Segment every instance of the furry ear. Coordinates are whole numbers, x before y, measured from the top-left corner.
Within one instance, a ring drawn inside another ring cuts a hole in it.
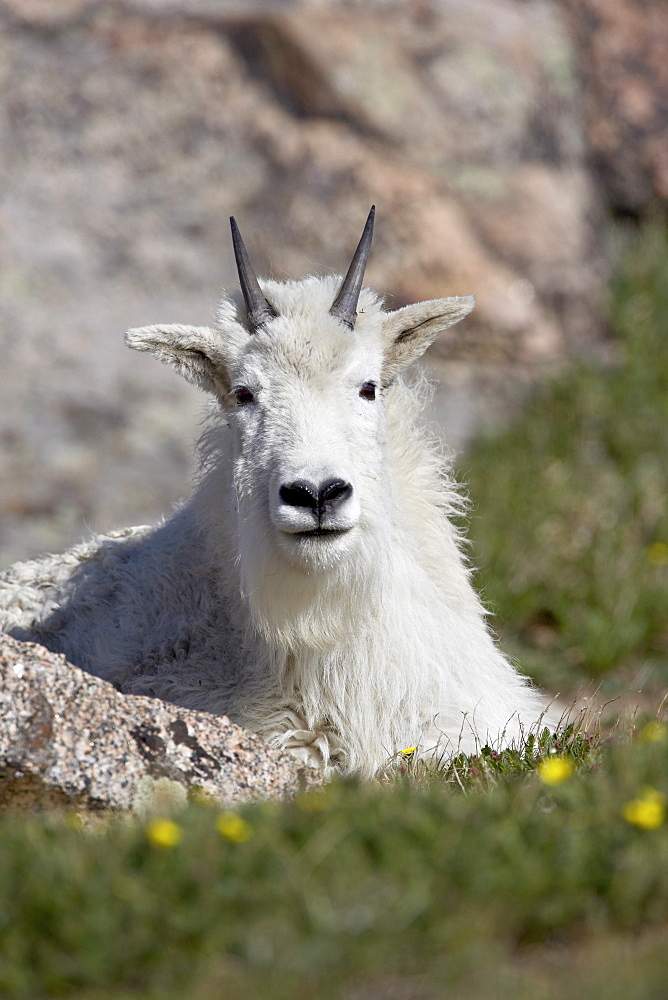
[[[220,391],[221,385],[227,388],[228,381],[225,362],[223,357],[220,334],[210,328],[173,324],[134,328],[127,331],[125,341],[128,347],[139,351],[151,353],[162,362],[168,364],[189,381],[201,389],[215,393]]]
[[[385,315],[383,325],[384,359],[382,376],[384,385],[388,385],[402,370],[424,353],[440,333],[466,316],[474,307],[476,299],[472,296],[461,296],[424,301],[406,306]]]

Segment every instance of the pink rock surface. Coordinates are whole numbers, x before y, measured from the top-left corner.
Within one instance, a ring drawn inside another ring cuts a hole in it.
[[[292,756],[269,747],[266,743],[222,717],[176,708],[157,699],[120,695],[111,684],[87,674],[39,645],[18,642],[0,632],[0,806],[36,808],[66,806],[89,810],[145,808],[152,784],[166,778],[159,787],[170,787],[185,800],[190,795],[202,795],[228,805],[258,798],[291,795],[309,783],[319,780],[314,771],[305,768]]]

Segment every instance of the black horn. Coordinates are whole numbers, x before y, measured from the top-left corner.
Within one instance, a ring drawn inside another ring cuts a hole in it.
[[[330,313],[338,318],[350,328],[354,329],[357,313],[357,304],[362,285],[366,265],[372,242],[375,211],[375,206],[372,206],[370,211],[360,240],[347,273],[339,291],[330,309]]]
[[[265,324],[275,317],[276,313],[264,295],[260,287],[238,227],[234,217],[230,217],[233,245],[241,289],[244,299],[249,320],[254,330]]]

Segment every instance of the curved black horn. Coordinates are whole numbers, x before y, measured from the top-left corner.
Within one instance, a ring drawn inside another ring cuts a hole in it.
[[[265,324],[276,316],[276,312],[265,297],[260,287],[238,227],[234,217],[230,217],[233,245],[241,289],[244,299],[249,320],[254,330]]]
[[[371,246],[375,213],[375,206],[372,206],[370,211],[360,240],[347,273],[339,291],[330,309],[330,313],[338,318],[353,330],[356,321],[358,300],[362,285],[365,269]]]

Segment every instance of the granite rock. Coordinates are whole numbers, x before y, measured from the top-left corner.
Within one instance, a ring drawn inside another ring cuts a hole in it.
[[[579,70],[582,81],[586,134],[594,166],[608,203],[623,215],[642,216],[668,205],[668,4],[654,0],[561,0],[570,14]]]
[[[275,749],[223,717],[178,708],[156,699],[122,695],[110,684],[88,674],[39,645],[20,642],[0,632],[0,807],[41,809],[65,806],[85,811],[133,809],[138,814],[170,810],[193,796],[231,805],[259,798],[288,796],[321,779],[292,756]]]

